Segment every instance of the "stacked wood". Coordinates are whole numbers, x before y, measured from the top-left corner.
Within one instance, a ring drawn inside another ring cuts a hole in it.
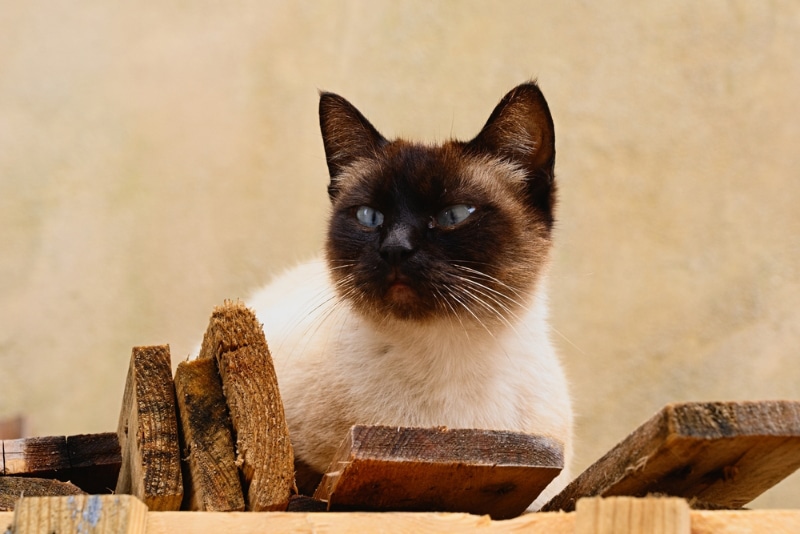
[[[800,402],[784,401],[726,402],[669,404],[586,470],[543,507],[544,511],[573,510],[578,499],[593,496],[643,496],[656,493],[687,498],[703,507],[720,508],[739,508],[800,468]]]
[[[338,451],[315,495],[316,499],[327,502],[332,510],[456,511],[490,515],[494,519],[506,519],[520,515],[563,468],[563,444],[550,438],[510,432],[436,428],[432,429],[373,426],[354,426]]]
[[[109,493],[115,488],[121,462],[119,442],[115,432],[89,435],[37,437],[24,439],[4,440],[0,443],[0,473],[9,476],[23,476],[70,481],[87,493]]]
[[[135,495],[145,503],[150,510],[178,510],[182,500],[183,488],[178,440],[178,428],[169,347],[165,346],[134,347],[125,388],[117,433],[122,454],[122,463],[115,493]]]
[[[211,359],[216,362],[236,438],[237,464],[240,470],[248,509],[253,511],[286,510],[291,495],[296,491],[294,480],[294,457],[274,368],[261,325],[253,312],[240,303],[228,302],[214,310],[200,350],[199,359]]]
[[[182,431],[182,456],[185,466],[184,473],[185,491],[183,509],[213,511],[244,511],[245,504],[236,463],[230,420],[214,358],[180,362],[175,373],[175,384]]]

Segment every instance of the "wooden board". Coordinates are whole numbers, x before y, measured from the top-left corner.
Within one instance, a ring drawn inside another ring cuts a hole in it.
[[[582,499],[578,501],[575,529],[575,534],[691,534],[690,506],[683,498],[651,498],[641,499],[625,497]]]
[[[85,494],[81,489],[73,484],[56,480],[28,477],[4,476],[0,476],[0,511],[8,511],[13,510],[21,496],[33,497],[38,496],[76,495]],[[4,526],[0,524],[0,529]]]
[[[122,462],[115,492],[119,494],[131,494],[138,497],[152,510],[178,510],[182,500],[183,490],[179,451],[178,430],[169,346],[133,347],[117,433],[122,453]]]
[[[763,402],[730,402],[670,404],[632,433],[567,486],[563,491],[543,507],[543,511],[573,510],[578,498],[592,496],[642,496],[653,493],[683,497],[726,508],[739,508],[771,487],[800,467],[800,403],[789,401],[767,401]]]
[[[114,489],[121,464],[120,448],[116,433],[104,433],[87,435],[39,437],[11,440],[5,440],[0,443],[2,474],[18,476],[30,476],[69,481],[89,493],[109,493]]]
[[[521,514],[563,468],[563,446],[551,438],[508,432],[436,428],[429,429],[376,426],[353,426],[335,456],[314,497],[327,502],[331,510],[454,511],[491,515],[495,519],[509,518]]]
[[[4,440],[2,444],[4,467],[3,475],[28,475],[43,478],[58,478],[57,474],[67,475],[71,467],[67,445],[66,436],[51,436],[9,440]]]
[[[181,432],[182,459],[184,464],[184,501],[182,509],[206,511],[242,511],[246,508],[235,460],[235,454],[230,421],[215,359],[200,359],[179,363],[175,376],[175,384]]]
[[[252,311],[240,303],[227,302],[214,310],[202,343],[199,358],[216,360],[236,437],[237,463],[241,472],[248,510],[254,511],[285,510],[292,493],[296,492],[294,481],[294,457],[274,368],[261,325]]]
[[[524,533],[529,534],[574,534],[578,525],[594,507],[580,505],[580,511],[571,513],[540,513],[526,514],[510,520],[494,521],[486,517],[460,513],[368,513],[364,512],[320,513],[301,513],[271,512],[267,513],[219,512],[147,512],[145,529],[137,531],[149,534],[209,534],[213,533],[260,534],[267,532],[293,532],[297,533],[322,532],[329,534],[364,532],[398,533],[423,532],[450,534],[477,532],[488,534]],[[771,534],[800,532],[800,510],[704,511],[689,510],[692,534]],[[0,512],[0,530],[11,532],[14,527],[14,512]],[[119,496],[100,496],[99,500],[103,510],[113,510],[115,505],[106,502]],[[38,508],[41,512],[32,514],[34,520],[48,508],[48,503],[32,502],[29,506]],[[641,508],[657,511],[663,507],[649,505],[650,498]],[[87,529],[78,531],[74,524],[69,532],[92,532]],[[675,534],[682,531],[670,532],[661,530],[661,534]],[[40,499],[32,498],[26,500],[35,501]],[[680,522],[677,528],[684,528]]]
[[[23,498],[18,502],[14,514],[12,531],[16,534],[43,534],[64,533],[87,534],[145,534],[148,510],[142,502],[129,495],[75,495],[77,496],[40,498]]]

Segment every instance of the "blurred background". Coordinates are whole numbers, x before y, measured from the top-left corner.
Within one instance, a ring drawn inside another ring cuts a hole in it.
[[[143,2],[0,0],[0,419],[25,414],[28,435],[77,434],[115,430],[131,346],[170,343],[174,365],[186,358],[201,338],[212,308],[227,298],[243,297],[274,274],[320,250],[328,211],[327,172],[317,119],[318,88],[348,97],[386,135],[433,141],[474,136],[504,93],[519,83],[537,77],[555,117],[560,199],[551,292],[553,334],[572,380],[577,414],[577,473],[668,402],[695,400],[800,399],[800,5],[793,1],[555,2],[533,1],[329,1]],[[754,503],[759,507],[800,507],[800,475],[795,474]]]

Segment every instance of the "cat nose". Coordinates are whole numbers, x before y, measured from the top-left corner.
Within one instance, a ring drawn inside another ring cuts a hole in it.
[[[404,224],[398,224],[389,228],[386,236],[381,244],[379,251],[382,258],[391,265],[398,265],[407,258],[412,255],[415,249],[413,242],[413,230],[411,226]]]

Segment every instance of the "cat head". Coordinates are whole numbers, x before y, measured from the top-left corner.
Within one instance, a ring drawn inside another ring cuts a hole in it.
[[[546,102],[536,83],[518,85],[500,101],[477,136],[468,142],[452,140],[435,146],[401,140],[387,140],[354,106],[338,95],[322,92],[319,107],[321,129],[330,176],[328,191],[333,206],[326,243],[326,256],[338,294],[366,318],[379,322],[395,319],[405,321],[455,320],[463,324],[497,325],[513,323],[513,318],[528,302],[549,255],[555,197],[554,168],[555,154],[553,122]]]

